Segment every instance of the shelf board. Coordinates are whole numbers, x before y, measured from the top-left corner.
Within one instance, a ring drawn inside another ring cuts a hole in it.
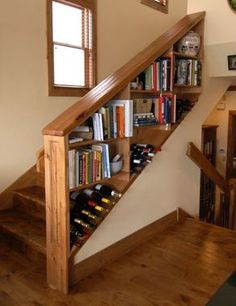
[[[163,91],[147,90],[133,90],[132,88],[131,93],[132,94],[145,94],[149,95],[147,94],[152,95],[152,94],[155,95],[160,95],[161,93],[166,94],[170,94],[173,92],[169,91]]]
[[[175,84],[172,86],[176,87],[187,88],[201,88],[201,86],[197,85],[191,85],[179,84]]]
[[[173,55],[176,57],[180,58],[193,59],[200,60],[199,56],[192,56],[186,55],[180,52],[174,51],[173,50]]]
[[[125,182],[119,184],[121,186],[116,186],[116,189],[120,192],[122,193],[126,183],[124,183],[130,180],[129,176],[130,176],[129,172],[124,171],[120,171],[120,172],[114,175],[110,178],[103,179],[95,181],[89,184],[84,184],[80,186],[74,187],[76,188],[71,188],[70,191],[74,191],[81,190],[85,188],[89,188],[95,185],[96,184],[104,183],[109,185],[113,185],[112,181],[113,182],[120,181]],[[115,187],[115,184],[114,185]]]
[[[116,138],[106,139],[102,141],[98,140],[93,140],[95,139],[89,140],[81,141],[71,144],[69,144],[69,148],[71,149],[79,147],[91,145],[101,143],[110,143],[118,141],[120,141],[128,139],[128,137],[118,138],[118,137]]]

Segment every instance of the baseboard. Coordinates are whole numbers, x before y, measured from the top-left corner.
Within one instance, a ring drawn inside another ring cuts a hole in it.
[[[177,216],[180,215],[182,220],[187,214],[183,211],[178,209],[145,227],[117,242],[103,250],[80,262],[76,264],[71,263],[69,282],[71,287],[89,275],[93,273],[102,267],[109,262],[112,261],[129,252],[136,247],[140,246],[141,244],[164,231],[177,223]]]
[[[181,208],[179,206],[177,209],[177,222],[180,223],[184,222],[187,218],[191,218],[194,219],[194,217]]]

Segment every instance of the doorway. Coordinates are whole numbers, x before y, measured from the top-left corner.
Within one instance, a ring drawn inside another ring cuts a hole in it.
[[[229,111],[228,130],[227,150],[227,154],[226,171],[226,178],[227,180],[231,178],[236,178],[236,111]]]

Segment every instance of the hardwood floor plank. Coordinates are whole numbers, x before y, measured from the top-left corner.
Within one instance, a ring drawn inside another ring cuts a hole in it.
[[[33,266],[29,261],[0,244],[0,306],[10,305],[59,306],[133,306],[204,306],[236,267],[236,259],[234,255],[236,251],[236,233],[198,222],[186,220],[184,223],[178,224],[116,260],[109,263],[103,268],[83,280],[72,288],[70,295],[66,296],[49,288],[46,283],[45,276],[40,267]]]

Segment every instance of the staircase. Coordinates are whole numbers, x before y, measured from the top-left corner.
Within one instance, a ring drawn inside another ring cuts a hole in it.
[[[82,123],[100,107],[115,96],[120,94],[128,88],[128,83],[183,36],[187,32],[204,19],[204,12],[187,16],[124,66],[93,89],[77,103],[64,112],[44,129],[45,141],[45,173],[46,183],[44,189],[44,163],[42,163],[43,151],[38,154],[37,165],[28,171],[11,186],[0,195],[0,225],[1,237],[12,247],[34,262],[38,262],[45,266],[47,263],[47,271],[48,283],[55,288],[67,294],[70,284],[70,280],[73,269],[73,258],[69,246],[69,204],[67,172],[68,134],[74,127]],[[174,130],[167,132],[161,141],[162,145]],[[47,196],[45,201],[45,188]],[[131,186],[126,185],[126,190]]]
[[[6,243],[29,259],[42,264],[45,266],[46,262],[46,224],[45,220],[46,216],[45,207],[45,189],[39,186],[30,186],[25,188],[19,189],[13,191],[13,197],[12,208],[0,212],[0,232],[5,235],[1,235],[1,239],[5,239]]]

